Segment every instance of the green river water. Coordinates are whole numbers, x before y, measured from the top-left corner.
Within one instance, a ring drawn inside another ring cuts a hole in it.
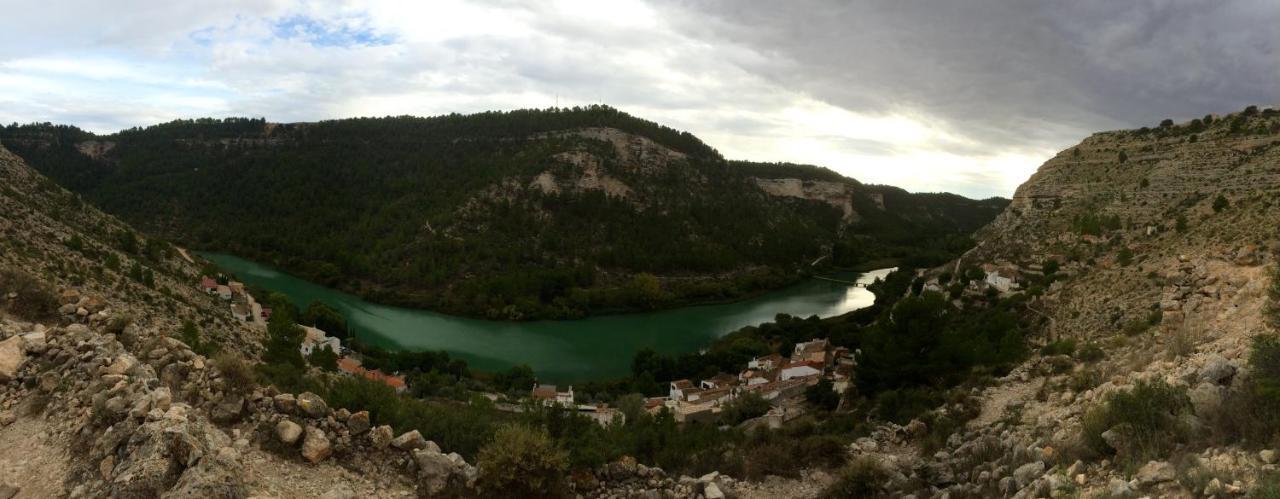
[[[667,355],[697,351],[718,337],[745,326],[770,322],[779,312],[801,317],[838,315],[871,305],[875,295],[863,288],[815,278],[744,301],[689,307],[652,312],[599,316],[576,320],[521,322],[502,322],[457,317],[423,310],[392,307],[366,302],[358,297],[291,276],[271,267],[226,254],[200,253],[245,282],[287,295],[300,308],[315,300],[333,306],[345,316],[359,340],[390,349],[443,350],[478,370],[497,371],[528,363],[543,382],[569,383],[618,377],[628,374],[633,355],[646,347]],[[843,274],[830,277],[867,283],[886,274],[892,269],[882,269],[860,274]]]

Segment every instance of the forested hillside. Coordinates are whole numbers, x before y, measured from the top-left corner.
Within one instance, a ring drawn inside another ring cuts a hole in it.
[[[5,127],[0,139],[36,169],[142,230],[199,249],[232,253],[279,266],[303,277],[387,303],[431,308],[457,314],[512,319],[563,317],[727,299],[784,285],[815,269],[905,258],[942,261],[969,246],[967,235],[993,218],[1007,202],[999,199],[975,201],[947,194],[911,194],[896,188],[864,185],[824,169],[794,165],[729,162],[696,137],[601,106],[582,109],[499,112],[462,116],[366,118],[302,124],[275,124],[256,119],[178,121],[101,137],[72,127],[43,124]]]

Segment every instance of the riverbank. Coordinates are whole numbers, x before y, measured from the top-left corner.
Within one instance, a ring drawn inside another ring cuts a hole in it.
[[[641,350],[650,349],[663,354],[674,355],[698,351],[716,338],[742,327],[771,321],[778,315],[833,317],[871,305],[875,296],[867,289],[812,279],[750,299],[724,304],[694,306],[643,313],[587,317],[578,320],[507,322],[462,318],[433,312],[374,304],[346,293],[293,277],[272,267],[224,254],[200,253],[204,257],[249,284],[282,293],[303,308],[314,300],[326,303],[345,315],[355,334],[363,342],[391,350],[444,350],[479,370],[498,372],[523,364],[531,366],[542,381],[569,383],[615,378],[627,374],[633,356]],[[856,280],[869,282],[888,273],[888,268],[857,275]]]

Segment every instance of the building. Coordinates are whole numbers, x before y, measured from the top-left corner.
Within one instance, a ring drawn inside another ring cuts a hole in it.
[[[226,300],[231,300],[232,294],[230,287],[226,285],[216,285],[216,293],[221,299]]]
[[[830,342],[826,339],[815,339],[810,341],[796,344],[791,359],[791,363],[806,362],[812,362],[824,366],[829,365],[832,359]]]
[[[547,406],[559,405],[558,406],[570,408],[574,407],[574,395],[572,385],[564,392],[558,391],[556,385],[542,384],[535,384],[532,390],[531,395],[534,401]]]
[[[994,288],[1001,292],[1009,292],[1018,288],[1019,274],[1017,268],[1009,265],[1001,266],[987,264],[982,266],[985,276],[984,282]]]
[[[771,354],[767,356],[755,358],[748,362],[748,368],[753,369],[766,371],[774,369],[781,365],[783,362],[783,358],[778,354]]]
[[[821,365],[813,361],[797,362],[794,361],[783,366],[779,375],[779,380],[784,381],[799,378],[816,377],[822,374]]]
[[[720,373],[711,378],[705,379],[700,382],[700,387],[705,390],[710,390],[726,388],[730,388],[738,385],[740,382],[738,378],[732,375],[724,373]]]
[[[739,373],[739,381],[747,386],[752,386],[767,383],[776,379],[778,374],[778,369],[771,370],[749,369]]]
[[[669,391],[669,396],[671,400],[684,400],[688,392],[691,392],[696,390],[688,379],[680,379],[682,380],[671,381]]]
[[[339,339],[335,337],[328,337],[325,332],[313,327],[305,326],[299,326],[306,333],[300,347],[300,352],[304,357],[309,356],[318,348],[327,348],[336,354],[340,354],[341,350],[341,344]]]
[[[261,307],[261,317],[265,320],[270,320],[272,313],[272,307]]]
[[[625,424],[625,415],[620,411],[603,404],[598,405],[582,405],[578,406],[578,413],[594,421],[602,427],[607,427],[615,424]]]
[[[245,296],[245,288],[243,283],[235,281],[229,281],[228,285],[233,297],[241,297]]]
[[[215,279],[207,276],[202,276],[200,287],[201,290],[208,294],[213,294],[217,293],[218,285]]]
[[[343,357],[338,360],[338,367],[339,371],[347,375],[358,376],[366,379],[384,384],[392,388],[401,393],[407,391],[407,385],[406,381],[402,376],[390,375],[383,373],[379,370],[366,370],[361,364],[359,360],[349,357]]]
[[[667,397],[650,397],[645,399],[645,411],[651,415],[656,415],[664,409],[667,408],[672,401]]]

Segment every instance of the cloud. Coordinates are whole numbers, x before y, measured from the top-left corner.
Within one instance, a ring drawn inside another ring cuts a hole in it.
[[[173,2],[134,0],[107,3],[77,0],[35,9],[8,9],[0,24],[0,120],[66,122],[103,132],[183,117],[210,116],[263,116],[276,121],[305,121],[356,116],[445,113],[602,103],[694,133],[733,159],[818,163],[864,181],[897,185],[913,190],[946,190],[974,196],[1009,195],[1042,161],[1098,129],[1140,126],[1167,117],[1183,118],[1280,100],[1275,82],[1280,76],[1280,11],[1263,0],[1220,2],[1161,0],[1057,2],[978,0],[971,2],[877,2],[797,1],[553,0],[542,2],[436,0],[431,2],[301,0]]]

